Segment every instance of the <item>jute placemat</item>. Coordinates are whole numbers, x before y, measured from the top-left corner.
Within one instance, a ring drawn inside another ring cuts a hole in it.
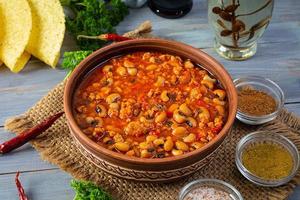
[[[187,183],[198,178],[215,178],[224,180],[234,185],[242,194],[246,200],[265,200],[270,199],[274,200],[285,199],[295,186],[300,183],[300,173],[290,182],[282,187],[270,188],[258,187],[248,181],[240,174],[235,165],[235,148],[238,141],[246,134],[259,129],[281,134],[292,140],[300,150],[300,119],[283,109],[277,119],[272,122],[262,126],[247,126],[236,121],[233,126],[231,133],[223,144],[215,158],[210,164],[189,177],[175,183],[164,184],[144,183],[140,183],[121,179],[110,175],[98,169],[81,154],[76,147],[67,127],[66,120],[64,116],[57,121],[53,126],[31,143],[34,148],[38,151],[43,159],[51,163],[56,165],[76,178],[92,181],[104,188],[116,197],[116,199],[139,200],[172,200],[177,199],[179,190]],[[34,106],[21,116],[8,120],[4,127],[8,130],[17,133],[38,123],[47,117],[63,110],[63,92],[65,83],[63,81],[51,91]]]
[[[172,200],[177,199],[179,190],[190,181],[201,178],[215,178],[224,180],[235,186],[242,194],[245,200],[280,200],[284,199],[292,192],[294,187],[300,183],[300,173],[291,181],[282,187],[270,188],[259,187],[251,183],[240,174],[235,165],[235,150],[237,142],[247,133],[258,130],[267,130],[274,133],[279,133],[291,139],[300,150],[300,119],[286,110],[282,110],[276,120],[261,126],[247,126],[237,121],[234,124],[231,132],[221,147],[214,160],[208,165],[188,177],[174,183],[162,184],[136,182],[122,179],[112,176],[97,168],[82,155],[77,148],[70,134],[67,126],[65,117],[60,118],[55,124],[36,139],[32,140],[31,144],[40,154],[42,159],[58,166],[63,170],[71,174],[74,178],[88,180],[98,184],[112,194],[116,199],[137,200]],[[63,93],[65,82],[62,82],[53,89],[34,106],[21,116],[10,119],[5,123],[5,128],[10,131],[18,133],[40,122],[47,117],[63,110]]]

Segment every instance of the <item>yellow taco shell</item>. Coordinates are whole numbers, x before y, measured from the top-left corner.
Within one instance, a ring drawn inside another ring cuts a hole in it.
[[[26,0],[0,0],[0,59],[11,71],[15,72],[19,72],[25,65],[30,58],[30,54],[24,52],[29,40],[31,32],[32,24],[32,20],[30,6]]]
[[[65,30],[65,18],[62,7],[59,0],[28,0],[29,5],[31,9],[32,15],[32,30],[28,44],[25,50],[47,64],[53,67],[57,65],[60,55],[60,50],[63,42]]]

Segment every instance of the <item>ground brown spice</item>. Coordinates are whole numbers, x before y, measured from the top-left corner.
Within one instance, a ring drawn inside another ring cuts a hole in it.
[[[242,112],[246,113],[247,114],[258,116],[265,115],[269,114],[275,111],[277,106],[275,99],[271,96],[266,93],[265,92],[256,90],[250,87],[241,88],[243,89],[238,92],[238,109]]]

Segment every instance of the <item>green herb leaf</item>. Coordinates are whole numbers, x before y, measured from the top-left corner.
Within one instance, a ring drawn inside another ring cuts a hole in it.
[[[71,183],[71,187],[75,190],[76,194],[76,195],[74,198],[74,200],[112,200],[112,198],[109,194],[99,187],[90,182],[74,180],[72,180]]]
[[[63,69],[67,69],[68,71],[68,73],[66,77],[68,77],[78,64],[85,58],[93,52],[94,51],[72,51],[68,52],[65,52],[63,56],[62,67]]]
[[[74,38],[77,38],[77,35],[82,35],[97,36],[101,34],[110,33],[115,33],[116,31],[114,27],[120,22],[122,21],[125,16],[129,13],[128,9],[124,3],[120,0],[112,0],[106,3],[104,0],[61,0],[62,4],[69,7],[73,11],[75,15],[75,19],[67,18],[66,23],[67,28],[71,34],[73,34]],[[107,44],[107,41],[95,40],[81,39],[76,41],[81,50],[96,50]]]

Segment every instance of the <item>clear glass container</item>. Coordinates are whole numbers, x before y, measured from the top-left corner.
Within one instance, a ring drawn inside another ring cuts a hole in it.
[[[258,185],[263,186],[270,187],[274,187],[282,185],[290,181],[296,174],[299,168],[299,153],[296,146],[288,139],[285,137],[279,134],[270,133],[262,131],[258,131],[249,134],[243,137],[239,142],[236,148],[236,152],[235,159],[236,165],[241,174],[250,181]],[[293,161],[293,168],[291,171],[290,175],[281,179],[275,180],[267,180],[256,176],[252,173],[243,165],[242,160],[242,155],[244,151],[250,144],[259,143],[263,143],[265,142],[274,143],[280,145],[287,150],[292,155]]]
[[[221,180],[215,179],[198,179],[200,180],[196,180],[189,183],[182,188],[179,194],[179,200],[184,200],[185,197],[191,192],[199,187],[203,187],[204,186],[208,187],[212,187],[219,190],[223,191],[229,194],[232,199],[233,200],[243,200],[243,198],[239,191],[233,186],[232,185]]]
[[[234,60],[244,60],[250,58],[256,53],[257,45],[257,41],[263,34],[271,19],[273,10],[274,0],[268,0],[264,1],[258,0],[218,0],[208,0],[208,15],[209,23],[215,34],[215,49],[219,55],[227,59]]]
[[[238,92],[244,88],[249,86],[254,89],[257,90],[262,91],[273,97],[276,102],[277,106],[275,111],[274,112],[267,115],[257,116],[252,115],[244,113],[240,110],[238,108],[236,117],[241,121],[244,123],[251,125],[257,125],[265,123],[270,121],[276,118],[280,110],[283,108],[285,99],[284,94],[282,90],[276,83],[269,79],[263,77],[255,76],[247,76],[249,77],[244,77],[236,79],[233,81]]]

